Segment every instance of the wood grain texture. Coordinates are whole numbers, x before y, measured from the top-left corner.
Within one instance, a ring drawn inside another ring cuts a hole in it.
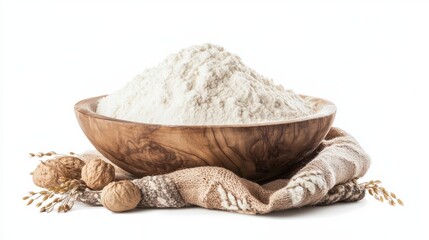
[[[100,96],[83,100],[75,104],[75,113],[82,130],[97,150],[115,164],[127,171],[137,176],[155,175],[168,173],[180,169],[201,166],[217,166],[227,168],[242,177],[255,181],[259,181],[273,177],[285,171],[290,166],[300,161],[307,155],[314,151],[327,134],[335,118],[336,108],[334,104],[322,99],[304,96],[311,99],[316,105],[318,111],[315,115],[290,121],[279,122],[268,124],[201,126],[174,126],[138,123],[115,119],[97,114],[96,109]]]

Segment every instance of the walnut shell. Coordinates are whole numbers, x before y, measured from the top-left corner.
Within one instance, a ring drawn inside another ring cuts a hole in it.
[[[33,173],[33,180],[34,184],[40,187],[44,188],[48,188],[60,185],[61,184],[70,179],[80,179],[80,173],[84,162],[76,157],[66,156],[63,156],[53,159],[42,162],[38,165]]]
[[[82,169],[82,174],[81,172],[82,179],[86,184],[90,188],[94,190],[100,190],[104,188],[108,184],[114,180],[115,176],[115,171],[114,166],[100,159],[93,159],[88,162]]]
[[[113,182],[108,185],[102,190],[101,195],[101,203],[108,209],[114,212],[122,212],[130,210],[136,208],[138,204],[141,200],[141,191],[136,185],[131,182],[127,180],[117,182]]]
[[[55,161],[59,162],[59,163],[63,164],[67,171],[67,177],[70,179],[80,179],[81,177],[81,173],[82,169],[85,164],[85,162],[78,158],[71,156],[63,156],[55,159]]]

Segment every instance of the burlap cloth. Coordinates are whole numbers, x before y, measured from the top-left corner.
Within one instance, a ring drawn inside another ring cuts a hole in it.
[[[210,209],[217,209],[248,214],[261,214],[310,205],[327,205],[342,201],[357,201],[363,198],[365,194],[364,186],[357,183],[357,179],[363,176],[368,170],[370,163],[370,159],[355,139],[344,131],[338,128],[332,128],[324,140],[313,154],[282,175],[263,184],[259,184],[239,177],[230,171],[219,167],[198,167],[176,171],[165,175],[151,176],[135,179],[129,173],[117,168],[117,179],[129,179],[141,189],[142,197],[139,207],[150,208],[178,208],[188,206],[198,206]],[[100,205],[100,191],[85,190],[82,194],[78,196],[78,201],[96,205]],[[95,158],[104,158],[97,151],[83,153],[79,156],[84,160]]]

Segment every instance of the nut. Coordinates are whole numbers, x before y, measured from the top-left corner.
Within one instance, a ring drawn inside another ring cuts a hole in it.
[[[33,180],[34,184],[38,186],[43,188],[47,188],[59,185],[64,182],[65,182],[66,176],[66,175],[62,168],[62,165],[57,162],[54,160],[48,160],[40,163],[36,168],[32,174],[33,176]]]
[[[86,184],[90,188],[94,190],[100,190],[115,179],[115,171],[114,166],[100,159],[93,159],[88,162],[82,169],[82,174],[81,172],[82,179]]]
[[[61,184],[70,179],[79,179],[81,170],[84,163],[83,161],[75,157],[66,156],[62,156],[57,158],[45,161],[40,163],[32,174],[34,184],[40,187],[44,188],[48,188],[56,186]]]
[[[131,182],[127,180],[117,182],[113,182],[108,185],[102,190],[101,195],[101,203],[108,209],[114,212],[122,212],[130,210],[136,208],[141,199],[141,191],[136,185]]]
[[[71,156],[63,156],[56,159],[54,160],[62,164],[66,168],[68,177],[70,179],[80,179],[81,177],[81,173],[82,169],[85,164],[85,162],[78,158]]]

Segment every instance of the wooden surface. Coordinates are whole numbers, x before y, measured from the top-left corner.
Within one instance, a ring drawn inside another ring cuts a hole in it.
[[[75,111],[79,124],[85,134],[98,151],[118,166],[138,176],[155,175],[167,173],[180,169],[201,166],[218,166],[226,168],[241,176],[252,180],[259,181],[270,178],[283,172],[291,165],[301,160],[315,149],[325,137],[334,120],[336,110],[335,105],[323,99],[311,98],[316,104],[319,111],[316,115],[294,121],[266,124],[227,126],[172,126],[138,123],[119,120],[96,114],[96,108],[99,97],[79,101],[75,106]]]

